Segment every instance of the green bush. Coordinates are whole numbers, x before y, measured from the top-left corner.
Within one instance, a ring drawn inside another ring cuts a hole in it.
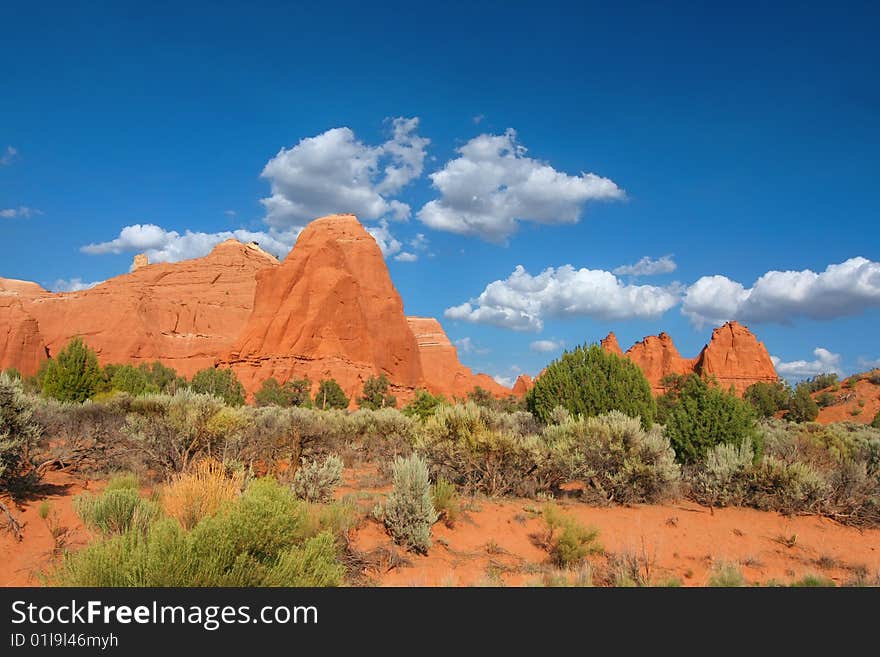
[[[337,382],[333,379],[325,379],[320,382],[318,391],[315,396],[314,402],[315,406],[321,410],[334,409],[343,409],[347,408],[349,404],[349,400]]]
[[[272,479],[254,481],[241,497],[225,506],[215,515],[205,518],[187,533],[175,519],[166,518],[153,523],[145,532],[132,530],[96,541],[82,550],[68,555],[62,565],[49,580],[67,586],[236,586],[334,586],[342,583],[345,569],[339,562],[336,538],[318,515]]]
[[[102,376],[95,352],[87,347],[80,337],[75,337],[61,350],[57,356],[45,362],[41,377],[42,393],[60,401],[82,402],[93,396],[98,390]]]
[[[244,388],[233,371],[229,369],[209,367],[199,371],[193,376],[190,386],[193,392],[212,395],[221,399],[228,405],[237,406],[244,404],[245,398]]]
[[[393,466],[393,489],[379,513],[387,529],[395,542],[415,552],[426,553],[431,545],[430,529],[439,517],[433,504],[427,466],[423,458],[414,454],[407,458],[398,457]]]
[[[670,412],[666,425],[666,434],[670,440],[678,460],[684,463],[693,463],[703,458],[710,448],[721,443],[740,445],[747,441],[760,448],[760,435],[756,428],[755,414],[750,404],[708,383],[698,376],[692,375],[685,380],[678,399]]]
[[[403,408],[402,412],[407,415],[424,421],[431,417],[438,406],[450,403],[441,395],[433,395],[425,390],[419,390],[412,401]]]
[[[445,479],[440,477],[431,488],[432,499],[434,507],[440,518],[444,520],[445,524],[450,527],[454,525],[460,515],[461,509],[460,501],[455,486]]]
[[[389,382],[387,378],[384,374],[380,374],[378,377],[374,376],[369,377],[363,386],[363,396],[358,399],[359,407],[363,409],[376,410],[383,408],[396,408],[397,402],[396,397],[388,392]]]
[[[870,425],[874,428],[880,429],[880,411],[878,411],[875,415]]]
[[[544,510],[544,519],[549,531],[545,541],[552,563],[559,567],[567,567],[578,564],[589,554],[602,553],[602,548],[597,541],[599,531],[592,527],[584,527],[575,518],[561,513],[556,505],[548,504]]]
[[[834,394],[828,391],[824,391],[817,395],[815,400],[819,408],[824,408],[833,405],[835,402],[835,398]]]
[[[835,388],[839,383],[839,379],[837,373],[822,373],[811,378],[801,384],[811,393],[817,392],[825,388]]]
[[[290,406],[288,395],[279,382],[273,376],[263,381],[261,388],[254,394],[254,399],[257,406],[278,406],[283,407]]]
[[[3,373],[0,377],[0,491],[7,491],[16,488],[23,483],[30,465],[30,455],[40,435],[40,427],[34,419],[34,405],[30,398],[23,394],[21,381]]]
[[[293,479],[292,486],[294,494],[299,498],[309,502],[328,502],[332,500],[334,491],[342,482],[343,461],[334,454],[329,454],[321,464],[314,460],[308,461],[304,458]]]
[[[810,422],[816,419],[819,413],[819,405],[812,399],[809,384],[803,383],[797,386],[793,395],[789,403],[788,413],[785,415],[787,420],[795,422]]]
[[[767,418],[775,416],[778,411],[787,410],[791,394],[790,388],[782,382],[758,382],[746,388],[743,398],[753,406],[758,417]]]
[[[680,467],[675,461],[675,454],[661,427],[655,426],[646,431],[638,420],[615,411],[593,418],[569,420],[557,425],[549,425],[542,433],[546,443],[555,447],[558,453],[567,454],[564,460],[573,468],[568,477],[590,482],[593,491],[604,501],[612,500],[624,503],[633,502],[658,502],[675,495],[680,478]]]
[[[106,534],[120,534],[132,530],[144,532],[159,515],[159,507],[154,503],[141,497],[136,488],[117,487],[107,490],[96,496],[85,493],[73,499],[74,510],[86,526]]]
[[[656,407],[650,386],[641,369],[629,360],[610,353],[596,345],[578,347],[571,351],[567,351],[558,359],[549,365],[526,396],[527,408],[542,422],[549,422],[552,411],[558,406],[564,406],[572,415],[594,416],[616,410],[632,417],[640,417],[645,427],[650,427],[655,417]]]

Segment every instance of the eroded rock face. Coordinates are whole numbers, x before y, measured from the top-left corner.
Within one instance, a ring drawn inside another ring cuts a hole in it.
[[[233,368],[248,391],[257,390],[265,378],[274,377],[280,381],[308,377],[316,387],[321,379],[334,377],[349,397],[360,395],[364,381],[371,375],[385,374],[393,388],[415,389],[424,383],[417,342],[404,316],[402,300],[393,285],[378,245],[353,215],[333,215],[312,221],[300,235],[294,248],[280,266],[258,273],[253,313],[224,362]]]
[[[159,360],[188,377],[200,369],[211,366],[233,345],[251,312],[258,271],[279,266],[277,260],[264,252],[251,249],[233,239],[218,245],[207,257],[180,262],[146,265],[87,290],[54,294],[46,292],[34,284],[17,285],[24,319],[19,323],[13,314],[11,322],[20,324],[19,337],[12,343],[29,346],[13,349],[0,347],[0,362],[16,367],[27,375],[35,373],[40,361],[60,351],[72,337],[79,336],[96,352],[101,363],[137,363]],[[0,310],[0,334],[10,314]],[[3,289],[14,287],[5,282]]]
[[[441,394],[449,398],[463,398],[477,386],[485,389],[497,396],[503,396],[511,394],[510,390],[499,384],[489,376],[481,373],[475,374],[458,360],[457,351],[437,319],[424,317],[407,317],[407,322],[417,342],[425,384],[427,389],[434,394]]]
[[[619,344],[616,336],[614,332],[610,332],[607,336],[600,341],[600,345],[604,350],[619,356],[623,356],[623,352]]]
[[[632,346],[625,355],[642,369],[655,394],[661,394],[664,390],[662,383],[663,378],[670,374],[686,375],[693,372],[693,361],[682,357],[668,334],[663,332],[656,336],[649,336]]]
[[[534,386],[534,381],[528,374],[522,374],[516,378],[513,388],[513,394],[519,397],[526,395]]]
[[[775,382],[778,377],[766,348],[746,327],[736,322],[729,322],[713,330],[711,340],[704,348],[696,360],[694,370],[705,377],[714,377],[725,390],[732,386],[740,396],[751,385],[757,382]]]

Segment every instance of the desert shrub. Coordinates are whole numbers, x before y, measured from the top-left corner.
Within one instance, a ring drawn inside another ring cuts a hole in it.
[[[135,399],[122,430],[142,456],[148,466],[158,468],[169,474],[182,471],[195,456],[201,453],[211,454],[216,448],[215,444],[218,440],[216,425],[212,427],[211,421],[223,407],[223,402],[215,396],[197,393],[182,389],[172,396],[158,395],[148,395]]]
[[[547,443],[555,446],[560,453],[568,454],[567,463],[573,468],[570,476],[590,483],[600,499],[624,502],[656,502],[674,495],[680,479],[680,467],[675,461],[675,455],[661,427],[655,425],[646,431],[637,418],[632,418],[616,411],[592,418],[569,420],[561,424],[547,426],[543,435]]]
[[[616,410],[633,417],[640,417],[645,427],[650,427],[655,417],[656,407],[650,386],[641,369],[629,360],[610,353],[596,345],[578,347],[571,351],[567,351],[558,359],[549,365],[526,396],[527,409],[543,422],[547,422],[553,409],[561,405],[574,415],[593,416]]]
[[[104,491],[98,495],[87,493],[77,496],[73,501],[74,510],[86,526],[105,534],[121,534],[133,529],[143,533],[159,515],[159,507],[153,502],[142,498],[136,488],[119,487]]]
[[[871,427],[875,428],[880,429],[880,411],[878,411],[875,415],[870,425]]]
[[[544,509],[544,519],[547,526],[547,534],[545,542],[551,560],[557,567],[567,567],[580,563],[589,554],[603,552],[597,541],[599,532],[596,528],[582,526],[574,517],[561,513],[558,507],[549,503]]]
[[[567,445],[552,444],[539,434],[523,435],[517,431],[521,424],[515,417],[470,403],[439,407],[426,424],[416,442],[416,449],[425,456],[435,479],[443,477],[468,493],[480,492],[490,495],[508,495],[533,496],[539,492],[550,492],[569,479],[572,468],[568,461],[570,451]]]
[[[702,459],[710,448],[720,443],[741,444],[748,440],[760,450],[760,434],[757,430],[755,416],[751,406],[733,394],[724,391],[695,375],[687,377],[681,389],[679,398],[669,414],[665,428],[678,460],[684,463],[692,463]]]
[[[0,370],[0,376],[5,375],[7,378],[16,380],[21,381],[23,377],[20,371],[17,368],[12,367]]]
[[[340,386],[334,379],[325,379],[320,382],[314,401],[315,406],[321,410],[334,409],[343,409],[347,408],[349,404],[349,400]]]
[[[339,563],[336,537],[311,512],[307,505],[296,500],[291,493],[272,479],[255,480],[241,497],[224,505],[217,513],[202,520],[190,531],[186,531],[176,520],[168,518],[153,523],[145,532],[129,531],[102,539],[77,552],[69,554],[62,565],[49,579],[55,584],[81,586],[332,586],[342,583],[345,568]]]
[[[101,372],[95,352],[86,346],[80,337],[71,340],[57,355],[46,362],[41,377],[42,393],[60,401],[83,402],[97,392],[101,381]]]
[[[108,365],[104,367],[102,374],[104,381],[101,389],[123,392],[132,395],[141,395],[149,391],[159,393],[159,388],[151,387],[146,371],[131,365]]]
[[[739,567],[734,564],[728,563],[719,563],[714,566],[710,574],[707,584],[710,587],[741,587],[746,586],[746,581]]]
[[[430,529],[439,516],[433,504],[427,466],[423,458],[414,454],[407,458],[398,457],[393,464],[393,489],[378,513],[395,542],[415,552],[426,553],[431,545]]]
[[[388,392],[389,382],[387,378],[384,374],[380,374],[378,377],[374,376],[369,377],[363,386],[363,396],[357,400],[360,408],[365,409],[375,410],[383,408],[396,408],[397,404],[396,397]]]
[[[454,485],[445,479],[441,477],[434,484],[431,489],[431,494],[434,507],[440,518],[444,521],[447,526],[453,526],[460,514],[461,508],[459,497]]]
[[[835,400],[835,395],[828,391],[824,391],[816,396],[815,401],[819,408],[825,408],[834,404]]]
[[[757,382],[747,388],[742,397],[753,406],[758,417],[765,418],[773,417],[778,412],[787,409],[791,393],[790,388],[782,382]]]
[[[161,495],[162,508],[166,515],[179,521],[184,529],[190,530],[201,520],[216,513],[222,505],[235,499],[241,492],[243,485],[243,476],[241,472],[229,471],[222,463],[207,457],[191,466],[188,471],[175,474],[162,490]]]
[[[411,402],[402,408],[402,412],[411,417],[415,417],[423,421],[427,420],[433,414],[437,407],[449,403],[442,395],[433,395],[425,390],[419,390]]]
[[[303,459],[293,478],[292,487],[294,494],[299,498],[309,502],[327,502],[332,500],[334,491],[342,482],[343,461],[334,454],[329,454],[321,464],[314,460]]]
[[[710,448],[700,469],[695,473],[692,483],[692,496],[699,502],[713,506],[741,505],[746,503],[749,497],[754,459],[754,454],[750,441],[745,441],[739,445],[721,443]]]
[[[139,478],[135,473],[127,472],[120,472],[110,476],[104,489],[104,492],[123,489],[127,489],[138,490],[140,485]]]
[[[875,369],[870,372],[867,376],[867,380],[874,385],[880,385],[880,369]]]
[[[245,403],[245,390],[232,369],[209,367],[196,372],[190,383],[190,387],[193,392],[217,397],[227,404],[233,406],[239,406]]]
[[[795,422],[811,422],[817,418],[819,411],[819,405],[812,399],[809,384],[803,383],[797,386],[791,398],[786,416],[787,420]]]
[[[34,405],[32,400],[23,393],[21,380],[10,378],[6,373],[0,375],[0,491],[14,490],[25,484],[31,469],[30,455],[40,435],[40,426],[34,419]]]

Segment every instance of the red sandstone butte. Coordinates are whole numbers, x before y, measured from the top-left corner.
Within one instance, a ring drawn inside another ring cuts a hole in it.
[[[600,341],[600,346],[606,351],[619,356],[623,356],[623,352],[621,348],[614,332],[610,332],[607,336]]]
[[[695,359],[688,359],[681,356],[669,335],[664,332],[656,336],[649,336],[632,346],[624,355],[642,369],[656,395],[665,392],[662,383],[664,377],[671,374],[685,375],[695,373],[707,378],[714,377],[722,388],[728,389],[732,386],[740,396],[747,387],[757,382],[773,382],[779,379],[765,346],[745,327],[734,321],[715,329],[709,342]],[[615,334],[611,333],[599,343],[607,351],[621,355]]]
[[[528,393],[534,386],[534,381],[528,374],[522,374],[516,378],[513,388],[513,393],[515,396],[522,397]]]

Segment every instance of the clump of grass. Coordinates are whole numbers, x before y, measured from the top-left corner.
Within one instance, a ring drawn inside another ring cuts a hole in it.
[[[45,523],[53,540],[53,547],[51,551],[52,558],[55,558],[63,554],[67,547],[71,529],[61,524],[59,516],[57,512],[48,500],[43,500],[38,509],[38,513],[40,517]]]
[[[431,491],[434,507],[447,527],[453,528],[461,512],[460,500],[454,485],[443,477],[439,477],[432,487]]]
[[[602,552],[602,548],[597,540],[599,533],[596,528],[583,526],[573,517],[563,514],[555,504],[548,504],[544,510],[544,519],[547,526],[547,533],[545,544],[552,562],[559,567],[564,567],[581,563],[587,555]]]
[[[112,475],[109,479],[104,489],[106,491],[127,489],[138,490],[139,488],[139,478],[135,473],[129,472],[123,472]]]
[[[117,488],[106,490],[97,496],[85,493],[73,499],[74,510],[87,527],[105,534],[123,533],[131,529],[145,530],[158,516],[160,511],[157,504],[141,497],[136,489],[128,488]]]
[[[809,574],[791,584],[792,587],[835,587],[837,586],[835,582],[829,578],[815,574]]]
[[[191,467],[189,471],[174,475],[169,483],[164,487],[161,497],[163,509],[168,516],[177,519],[184,529],[191,529],[201,520],[216,513],[224,503],[234,500],[241,492],[243,477],[241,472],[228,473],[224,465],[213,459],[204,459]]]
[[[707,585],[710,587],[724,587],[726,588],[746,586],[746,581],[740,569],[736,564],[728,563],[720,563],[715,565],[710,575]]]
[[[584,561],[575,568],[564,568],[566,569],[555,568],[547,571],[542,574],[541,578],[531,584],[538,586],[556,588],[568,587],[581,588],[594,586],[594,580],[592,567],[588,561]]]

